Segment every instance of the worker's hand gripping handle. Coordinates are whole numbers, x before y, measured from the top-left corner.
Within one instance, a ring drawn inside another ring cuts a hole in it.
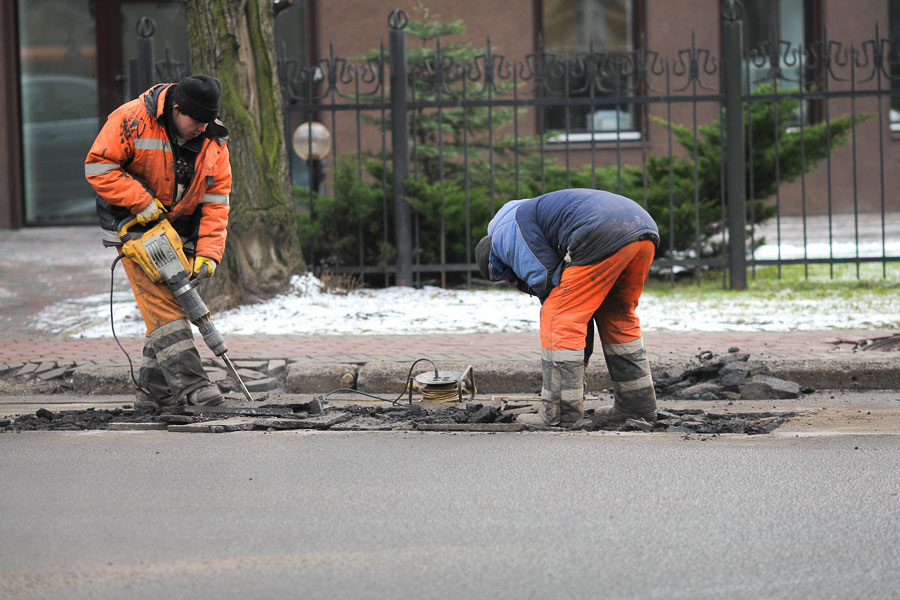
[[[208,276],[209,265],[204,263],[201,267],[199,271],[195,274],[191,276],[192,285],[196,287],[198,284]]]
[[[166,212],[165,208],[155,197],[154,200],[155,204],[161,209],[154,218],[152,218],[141,223],[138,215],[133,214],[128,217],[126,221],[119,226],[118,237],[124,242],[130,228],[137,224],[149,230],[161,220],[165,220]]]

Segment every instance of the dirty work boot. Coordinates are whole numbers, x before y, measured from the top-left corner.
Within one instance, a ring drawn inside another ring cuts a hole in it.
[[[142,390],[138,390],[135,395],[135,399],[133,403],[135,412],[147,412],[156,413],[165,408],[176,406],[176,401],[169,396],[164,398],[156,399],[147,394]]]
[[[517,416],[517,422],[533,427],[571,427],[583,417],[584,385],[584,373],[583,350],[550,350],[542,349],[542,406],[537,414],[528,414]]]
[[[532,428],[546,429],[550,427],[546,417],[546,410],[544,406],[542,406],[537,413],[520,414],[516,418],[516,422]]]
[[[608,370],[613,383],[614,405],[596,409],[594,415],[614,423],[622,423],[629,419],[642,419],[651,423],[656,421],[656,397],[648,362],[641,337],[625,344],[602,344]]]
[[[620,407],[618,403],[618,398],[613,405],[595,409],[594,415],[603,419],[611,423],[624,423],[627,419],[644,420],[653,424],[657,419],[656,411],[638,412],[629,412]]]
[[[214,402],[217,396],[221,404],[222,398],[217,389],[210,381],[202,365],[202,361],[198,351],[193,342],[193,335],[188,320],[183,318],[165,324],[152,331],[148,337],[159,369],[163,374],[171,394],[179,404],[204,404],[211,405],[210,401]],[[199,390],[208,387],[212,389],[203,393],[203,401],[189,400],[189,395],[197,396]]]
[[[194,390],[187,394],[187,405],[219,406],[225,401],[217,386],[210,384]]]

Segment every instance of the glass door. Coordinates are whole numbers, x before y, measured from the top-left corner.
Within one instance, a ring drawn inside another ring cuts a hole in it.
[[[22,130],[25,196],[25,221],[29,224],[49,224],[85,221],[94,214],[94,192],[84,179],[84,158],[98,130],[98,108],[95,23],[90,0],[19,0],[18,7],[20,43]]]

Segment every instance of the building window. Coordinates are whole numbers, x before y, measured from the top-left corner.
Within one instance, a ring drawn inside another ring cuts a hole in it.
[[[603,100],[614,97],[633,96],[634,90],[633,69],[616,69],[616,56],[626,56],[635,49],[639,0],[542,0],[541,5],[541,32],[544,49],[549,55],[547,96],[560,98],[560,103],[547,107],[543,114],[543,131],[548,132],[561,132],[550,141],[605,141],[640,138],[636,107],[628,102],[614,103]],[[586,61],[592,61],[596,75],[589,80]],[[569,104],[565,99],[593,99],[588,103]]]
[[[797,89],[801,80],[800,64],[796,53],[804,48],[806,43],[806,23],[805,0],[744,0],[744,37],[745,57],[749,71],[748,78],[751,92],[762,85],[773,83],[773,79],[767,54],[774,49],[780,53],[779,66],[783,75],[779,82],[779,87]],[[786,55],[785,42],[790,45]]]
[[[803,51],[814,47],[820,39],[817,28],[814,24],[819,11],[820,0],[743,0],[744,61],[743,85],[745,91],[754,92],[765,86],[769,88],[767,93],[773,93],[777,77],[777,93],[797,93],[801,86],[806,91],[811,91],[819,85],[816,79],[826,74],[813,71]],[[821,102],[804,100],[796,109],[791,120],[791,126],[799,127],[802,123],[808,125],[820,119],[822,110]],[[778,53],[777,70],[773,69],[770,56],[774,52]]]

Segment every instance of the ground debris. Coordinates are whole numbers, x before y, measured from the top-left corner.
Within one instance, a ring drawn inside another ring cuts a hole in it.
[[[453,423],[435,424],[422,423],[414,425],[416,429],[422,431],[444,431],[487,432],[515,432],[522,431],[526,428],[523,424],[513,423]]]
[[[35,414],[23,415],[18,416],[6,426],[7,430],[26,431],[51,430],[84,430],[107,429],[110,422],[124,416],[126,412],[122,409],[102,410],[89,409],[83,410],[52,412],[43,408],[37,410]]]
[[[760,363],[750,361],[750,354],[740,353],[737,348],[730,348],[727,354],[717,355],[708,350],[696,355],[701,364],[686,370],[677,376],[656,380],[654,385],[658,398],[672,397],[680,399],[703,400],[751,400],[794,399],[799,397],[801,393],[810,393],[814,391],[810,388],[801,388],[797,383],[769,376],[767,367]]]
[[[852,339],[848,339],[841,337],[831,341],[834,346],[838,347],[844,344],[850,345],[853,352],[860,351],[880,351],[885,352],[896,351],[900,351],[900,333],[887,336],[872,338]]]
[[[142,413],[119,408],[107,410],[96,409],[51,412],[40,408],[36,414],[22,415],[0,426],[0,431],[165,429],[183,432],[220,432],[258,430],[269,431],[299,429],[350,431],[429,431],[510,432],[521,431],[523,427],[514,418],[525,410],[536,411],[540,403],[513,405],[471,402],[464,404],[357,405],[325,406],[319,414],[311,415],[305,410],[293,411],[289,405],[269,405],[258,411],[213,409],[205,410],[173,410],[159,414]],[[630,419],[624,424],[611,423],[595,415],[594,409],[587,409],[582,420],[569,430],[592,431],[672,432],[704,434],[733,433],[751,435],[769,433],[798,414],[791,412],[708,412],[698,409],[674,409],[658,410],[656,422]],[[549,428],[556,431],[565,431],[560,428]]]

